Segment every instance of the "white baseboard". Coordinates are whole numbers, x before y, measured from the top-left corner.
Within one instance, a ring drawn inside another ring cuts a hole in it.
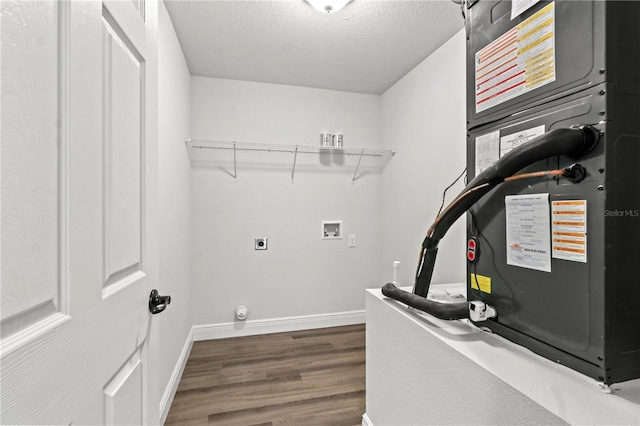
[[[366,318],[366,314],[365,310],[354,311],[280,318],[257,320],[250,320],[201,325],[197,325],[193,327],[193,339],[195,341],[263,334],[339,326],[365,323]]]
[[[159,407],[160,411],[160,425],[164,424],[168,415],[170,408],[189,356],[194,340],[194,330],[192,328],[187,336],[185,343],[173,371],[165,390],[162,396]]]
[[[362,417],[362,426],[373,426],[373,424],[369,418],[368,419],[367,413],[364,413]]]

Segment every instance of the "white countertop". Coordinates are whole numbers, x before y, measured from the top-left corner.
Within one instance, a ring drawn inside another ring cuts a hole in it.
[[[404,304],[385,297],[379,289],[370,289],[366,291],[381,302],[380,309],[390,308],[396,311],[400,321],[410,321],[420,326],[423,330],[508,384],[544,408],[571,424],[607,424],[640,425],[640,379],[611,385],[611,393],[606,393],[597,381],[591,378],[540,356],[525,348],[501,337],[481,330],[467,320],[453,321],[442,321],[423,312],[407,308]],[[444,285],[432,285],[431,292],[441,296],[448,294],[465,293],[465,284],[446,284]],[[411,291],[410,287],[402,289]]]

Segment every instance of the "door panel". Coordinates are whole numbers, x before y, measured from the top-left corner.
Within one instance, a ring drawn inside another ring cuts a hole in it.
[[[104,390],[105,412],[104,425],[139,425],[143,424],[142,401],[142,368],[141,364],[140,353],[136,352],[125,364],[111,381],[107,385]]]
[[[143,73],[143,60],[109,14],[103,17],[103,97],[104,197],[104,246],[105,287],[130,280],[140,269],[141,243],[141,165],[140,161],[143,111],[142,97]]]
[[[58,177],[58,161],[59,155],[57,121],[59,116],[58,97],[58,34],[60,28],[57,5],[52,2],[37,4],[29,3],[10,14],[3,1],[2,10],[2,64],[12,63],[12,67],[2,74],[2,235],[2,292],[11,296],[2,298],[1,315],[1,335],[4,340],[57,312],[60,308],[58,258],[59,254],[58,219],[60,196]]]
[[[44,338],[33,339],[2,358],[2,411],[0,421],[4,424],[69,424],[83,412],[83,407],[102,394],[105,387],[133,353],[141,350],[146,338],[146,332],[125,322],[115,320],[117,315],[132,322],[131,312],[137,312],[146,318],[133,318],[136,323],[147,318],[142,309],[144,304],[138,301],[148,296],[144,290],[135,292],[128,288],[114,297],[109,298],[79,318],[73,318],[47,332]],[[130,299],[129,304],[118,301],[120,294]]]
[[[156,76],[157,2],[53,1],[2,1],[2,283],[0,424],[154,424],[158,422],[159,398],[154,379],[157,324],[148,310],[148,298],[157,276],[153,211],[157,196],[155,188],[157,119],[155,111],[144,106],[156,104]]]

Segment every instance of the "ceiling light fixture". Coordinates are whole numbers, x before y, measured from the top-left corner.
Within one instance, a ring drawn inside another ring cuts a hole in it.
[[[325,13],[333,13],[338,11],[343,8],[343,7],[352,0],[305,0],[312,6],[319,11]]]

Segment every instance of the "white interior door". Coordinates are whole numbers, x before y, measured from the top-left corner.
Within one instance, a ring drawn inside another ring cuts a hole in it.
[[[2,107],[1,198],[1,365],[0,424],[157,424],[159,395],[153,380],[156,363],[156,321],[148,308],[149,294],[157,282],[157,256],[153,214],[156,205],[157,143],[157,4],[155,0],[97,1],[1,0]]]

